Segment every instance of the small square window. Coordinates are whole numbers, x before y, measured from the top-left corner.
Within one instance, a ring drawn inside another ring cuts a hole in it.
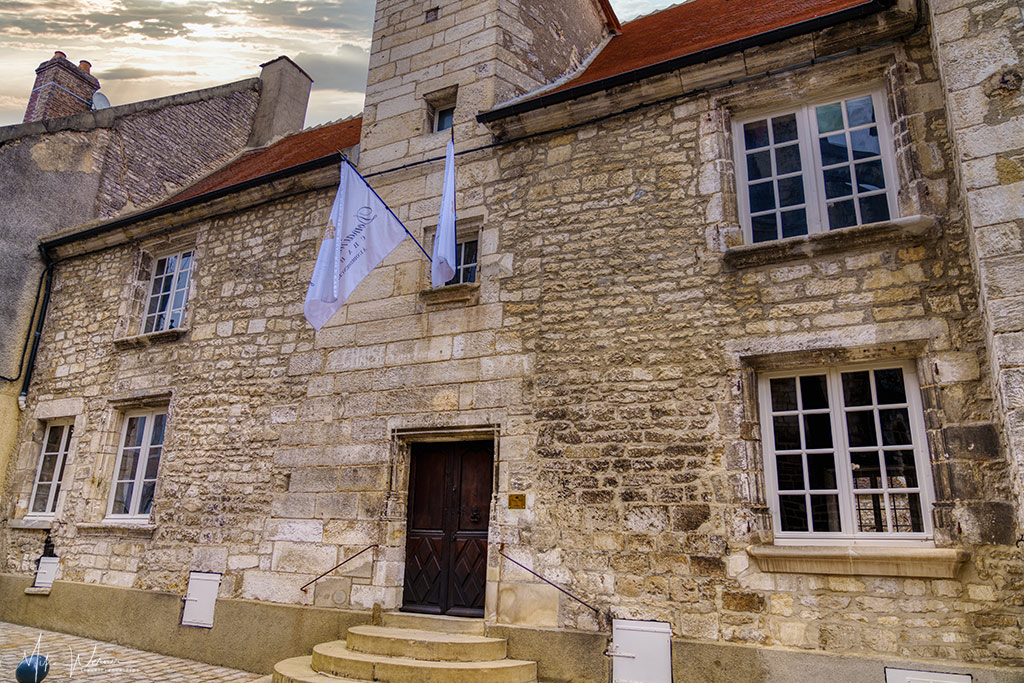
[[[895,213],[895,170],[892,147],[887,133],[883,93],[869,93],[735,122],[734,137],[740,211],[747,243],[763,242],[889,220]]]
[[[61,421],[49,423],[46,429],[42,447],[33,485],[29,515],[36,516],[50,516],[55,513],[63,481],[74,427],[70,422]]]
[[[439,7],[433,7],[435,8],[428,9],[425,14],[425,23],[430,23],[436,21],[439,17]]]
[[[108,512],[109,517],[148,517],[152,506],[167,422],[167,412],[164,410],[132,412],[126,415],[118,456],[112,482],[112,489]]]
[[[441,108],[436,110],[434,120],[434,132],[439,132],[451,129],[453,125],[455,106]]]
[[[194,250],[187,250],[178,253],[162,256],[156,260],[150,285],[141,333],[145,334],[178,328],[183,323],[194,258]]]
[[[452,279],[445,283],[445,286],[457,284],[474,283],[477,279],[478,239],[474,239],[462,241],[456,244],[456,258],[455,273]]]

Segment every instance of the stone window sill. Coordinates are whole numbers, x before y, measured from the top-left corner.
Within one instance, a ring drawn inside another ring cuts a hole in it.
[[[876,246],[921,236],[932,229],[936,222],[933,216],[916,215],[887,221],[762,243],[732,247],[725,250],[723,260],[732,267],[738,269],[767,265],[839,252],[866,246]]]
[[[23,529],[46,530],[50,530],[55,522],[52,518],[23,518],[19,519],[12,519],[8,520],[8,527],[12,529]]]
[[[121,350],[146,347],[155,344],[170,342],[184,337],[190,331],[186,328],[175,328],[170,330],[166,330],[116,339],[113,343],[115,347]]]
[[[474,305],[479,302],[479,296],[480,282],[450,285],[433,289],[422,290],[419,294],[419,299],[427,311],[453,307]]]
[[[116,521],[111,522],[93,523],[80,523],[76,525],[76,530],[82,534],[101,534],[112,533],[122,535],[128,535],[144,537],[151,537],[157,526],[146,522]]]
[[[761,545],[747,547],[747,553],[756,560],[761,570],[766,572],[928,578],[955,578],[960,568],[970,556],[966,550],[925,547],[795,546],[773,546]]]
[[[48,596],[51,592],[51,588],[31,586],[24,589],[24,594],[29,595],[35,595]]]

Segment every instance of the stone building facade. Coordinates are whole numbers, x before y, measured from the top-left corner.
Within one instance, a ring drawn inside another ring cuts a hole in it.
[[[548,680],[609,680],[608,618],[664,621],[672,625],[674,676],[679,681],[885,680],[883,667],[969,673],[978,681],[1022,681],[1019,437],[1016,253],[1020,246],[1020,16],[1009,2],[777,3],[776,13],[738,18],[717,0],[695,0],[620,27],[601,2],[442,2],[436,8],[401,0],[379,1],[364,116],[295,135],[240,159],[152,212],[47,236],[41,244],[59,264],[8,491],[3,586],[21,620],[42,619],[17,591],[39,555],[41,532],[27,528],[43,439],[55,423],[74,425],[59,508],[51,524],[67,591],[148,599],[185,590],[189,570],[220,574],[218,618],[209,633],[184,632],[168,602],[152,613],[165,643],[228,665],[266,668],[265,659],[410,602],[412,462],[429,446],[487,441],[493,454],[482,614]],[[439,112],[454,106],[460,242],[476,246],[474,280],[431,290],[428,263],[408,239],[366,278],[336,317],[316,333],[302,318],[302,302],[336,187],[338,151],[344,151],[428,251],[439,204],[447,130],[435,131]],[[141,414],[166,423],[149,514],[112,516],[128,421]],[[183,316],[175,330],[140,334],[148,288],[158,259],[188,252],[193,263]],[[223,614],[243,614],[277,624],[256,653],[240,644]],[[366,553],[304,591],[304,584],[371,545]],[[787,145],[801,152],[802,174],[783,168]],[[797,200],[783,192],[791,177],[812,177]],[[581,596],[595,611],[540,580],[523,566]],[[680,27],[691,27],[705,43],[688,52]],[[845,201],[857,202],[853,223],[837,230]],[[770,177],[771,201],[756,194]]]

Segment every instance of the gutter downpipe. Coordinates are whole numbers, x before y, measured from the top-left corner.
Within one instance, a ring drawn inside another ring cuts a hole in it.
[[[42,302],[35,328],[30,356],[25,371],[21,392],[18,398],[19,407],[24,410],[27,404],[27,395],[33,372],[38,349],[40,343],[42,330],[46,315],[52,286],[54,263],[50,258],[46,248],[40,243],[38,248],[45,264],[45,282]]]

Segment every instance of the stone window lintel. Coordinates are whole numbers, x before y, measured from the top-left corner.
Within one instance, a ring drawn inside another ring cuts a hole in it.
[[[53,516],[40,516],[38,517],[28,517],[8,520],[8,527],[12,529],[31,530],[43,530],[50,531],[55,522]]]
[[[746,552],[754,558],[762,571],[772,573],[788,573],[895,577],[906,578],[939,578],[952,579],[956,577],[961,567],[969,559],[969,553],[963,549],[953,548],[878,546],[867,547],[857,546],[797,546],[756,545],[747,547]]]
[[[75,525],[76,531],[81,534],[111,534],[147,537],[151,537],[157,526],[146,521],[136,522],[127,520],[123,521],[119,520],[117,521],[109,521],[98,523],[79,523]]]
[[[931,231],[937,223],[935,217],[924,215],[914,215],[871,224],[843,228],[831,231],[754,244],[729,247],[724,250],[723,259],[725,263],[736,269],[768,265],[840,252],[868,246],[876,246],[920,237]]]

